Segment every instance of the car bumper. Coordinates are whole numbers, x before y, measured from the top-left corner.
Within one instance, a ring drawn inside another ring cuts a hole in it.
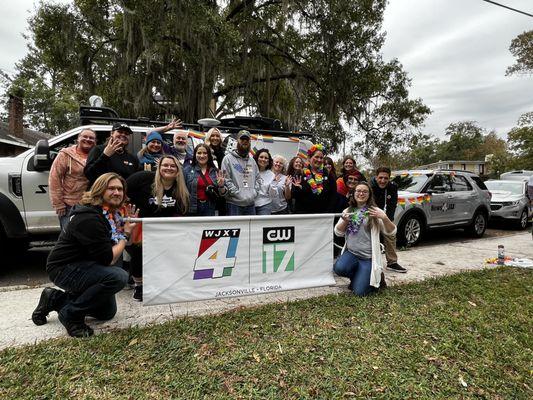
[[[491,219],[519,219],[523,208],[524,207],[520,205],[514,206],[502,206],[496,210],[494,205],[491,205],[492,212],[491,213]]]

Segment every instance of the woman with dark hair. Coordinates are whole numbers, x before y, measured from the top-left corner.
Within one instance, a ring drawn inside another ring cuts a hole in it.
[[[226,194],[225,181],[222,172],[215,167],[213,156],[207,144],[201,143],[195,147],[191,164],[186,166],[184,172],[186,184],[190,195],[190,201],[189,214],[197,216],[215,216],[217,198]]]
[[[355,177],[356,182],[366,181],[366,179],[362,173],[356,168],[356,163],[354,157],[350,155],[347,155],[343,158],[343,162],[341,172],[341,176],[336,180],[338,193],[344,196],[348,195],[349,189],[347,185],[348,177]]]
[[[256,161],[259,171],[259,175],[257,179],[259,184],[259,189],[255,201],[255,209],[256,215],[271,215],[272,207],[271,190],[275,176],[271,169],[273,164],[272,158],[268,149],[264,148],[254,154],[254,160]]]
[[[144,218],[151,217],[174,217],[186,215],[189,205],[189,195],[182,172],[182,166],[176,157],[169,155],[164,155],[160,159],[155,172],[149,171],[140,171],[130,176],[127,181],[128,193],[131,203],[136,205],[140,212],[140,216]],[[130,267],[135,286],[133,296],[133,300],[142,301],[142,243],[137,231],[137,235],[132,235],[132,245],[128,246],[127,250],[131,257]]]
[[[326,213],[334,212],[337,198],[337,194],[335,180],[327,171],[323,166],[324,156],[324,147],[320,145],[313,145],[308,151],[308,156],[309,164],[303,170],[303,175],[300,177],[295,177],[292,181],[292,196],[295,200],[295,213],[305,214]]]
[[[328,156],[327,156],[325,157],[324,158],[324,166],[328,172],[329,175],[333,176],[333,177],[336,181],[337,177],[337,176],[335,164],[332,158]]]
[[[163,144],[163,140],[161,134],[156,131],[152,131],[146,138],[145,147],[140,150],[137,154],[141,168],[148,171],[152,171],[156,169],[156,164],[163,155],[164,154],[162,148]]]
[[[360,182],[350,198],[350,206],[344,210],[342,217],[337,223],[334,230],[336,236],[346,237],[345,250],[337,260],[333,268],[336,274],[350,279],[350,288],[357,296],[364,296],[384,285],[383,264],[380,248],[380,233],[389,236],[396,234],[396,228],[384,211],[375,205],[371,188],[367,182]]]
[[[292,195],[292,189],[293,181],[297,178],[301,178],[303,173],[303,169],[305,165],[303,159],[297,156],[291,159],[288,166],[287,171],[287,175],[286,182],[288,186],[288,191],[287,189],[286,197],[288,204],[288,209],[290,213],[295,213],[295,201]]]

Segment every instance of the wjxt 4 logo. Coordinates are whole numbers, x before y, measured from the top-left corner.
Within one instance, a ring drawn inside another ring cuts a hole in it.
[[[268,228],[263,228],[263,241],[262,264],[262,272],[265,273],[283,271],[294,271],[294,257],[295,235],[295,227],[270,227]]]
[[[194,280],[220,278],[230,276],[235,265],[236,261],[236,254],[240,233],[240,229],[212,229],[203,231],[196,261],[194,267]]]

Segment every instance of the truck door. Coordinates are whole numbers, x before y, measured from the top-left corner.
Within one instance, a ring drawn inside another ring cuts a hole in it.
[[[452,200],[452,191],[448,174],[436,173],[433,177],[427,189],[431,196],[430,206],[428,211],[429,215],[428,223],[433,226],[436,225],[446,225],[450,219],[449,216],[455,206]]]
[[[479,203],[479,197],[478,192],[473,189],[473,188],[464,176],[454,175],[450,175],[453,193],[453,197],[455,204],[455,220],[464,222],[472,219],[475,209]]]

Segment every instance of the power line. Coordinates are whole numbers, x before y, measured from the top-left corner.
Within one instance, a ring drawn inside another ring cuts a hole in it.
[[[531,17],[533,17],[533,14],[528,13],[511,7],[501,4],[491,0],[481,0],[492,4],[511,10],[525,15]]]

